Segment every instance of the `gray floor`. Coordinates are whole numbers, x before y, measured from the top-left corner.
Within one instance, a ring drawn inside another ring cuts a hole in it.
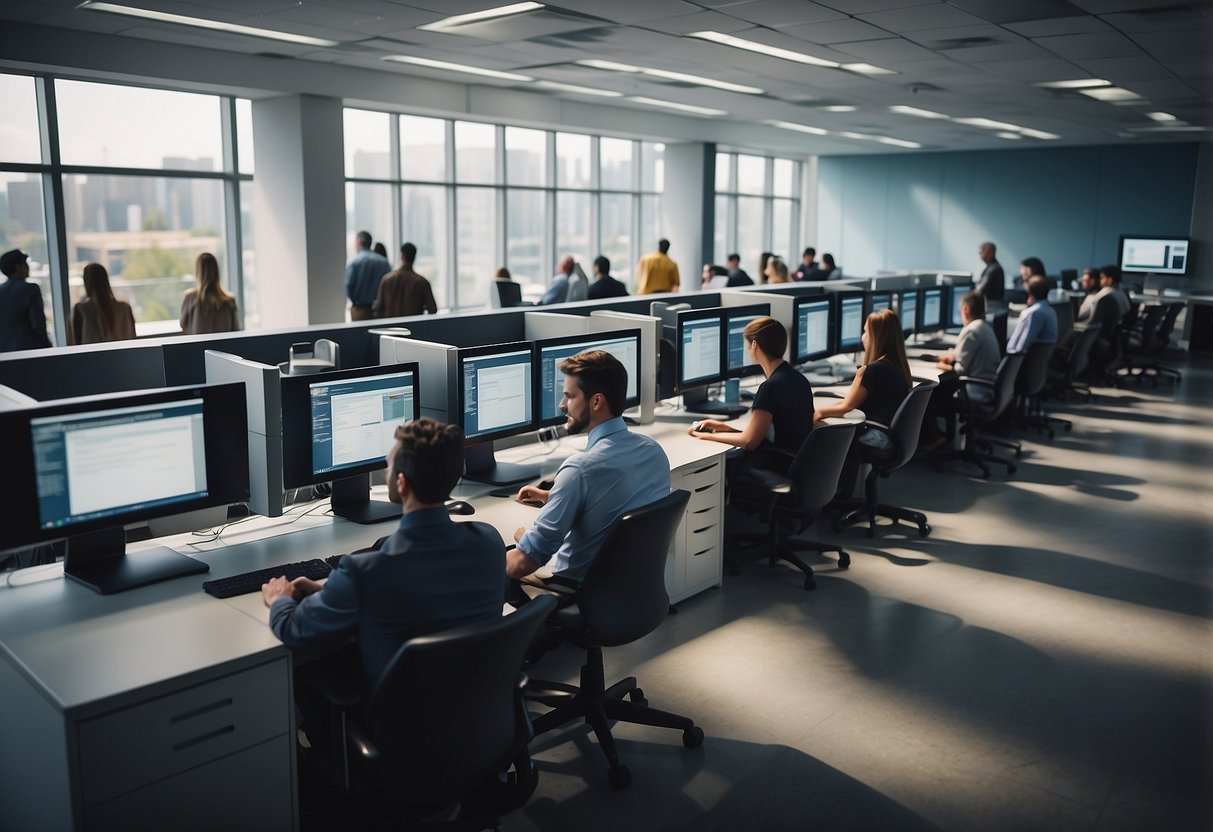
[[[686,829],[1208,830],[1213,827],[1213,630],[1210,626],[1213,530],[1213,359],[1188,362],[1182,384],[1107,391],[1098,403],[1056,408],[1073,416],[1074,430],[1051,441],[1030,438],[1017,475],[994,474],[990,481],[915,464],[883,484],[888,501],[925,510],[935,531],[928,539],[892,530],[870,541],[858,531],[836,536],[821,526],[806,536],[844,540],[855,561],[845,573],[822,561],[816,592],[806,593],[792,570],[755,561],[719,588],[689,600],[647,640],[606,652],[608,679],[636,673],[652,705],[690,715],[708,734],[702,750],[683,750],[678,732],[622,725],[615,732],[635,783],[619,793],[610,788],[596,741],[583,725],[539,737],[534,745],[542,779],[531,803],[503,820],[503,830]],[[580,660],[565,646],[534,668],[533,676],[572,678]]]

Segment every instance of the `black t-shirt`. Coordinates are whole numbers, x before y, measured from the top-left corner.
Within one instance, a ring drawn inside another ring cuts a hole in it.
[[[894,415],[909,391],[904,375],[895,365],[886,360],[879,360],[865,366],[861,383],[868,395],[861,409],[867,418],[885,425],[890,425]]]
[[[627,296],[628,292],[625,285],[610,275],[606,275],[589,284],[587,291],[587,299],[597,299]]]
[[[774,431],[774,446],[794,454],[798,451],[811,429],[814,409],[812,389],[808,379],[783,361],[757,390],[752,408],[771,412]]]

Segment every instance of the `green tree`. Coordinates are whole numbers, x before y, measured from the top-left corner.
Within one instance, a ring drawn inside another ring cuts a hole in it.
[[[121,276],[128,281],[135,281],[162,278],[178,279],[184,275],[192,274],[193,268],[192,260],[185,253],[175,250],[166,250],[154,245],[148,248],[130,250],[127,255]]]
[[[142,231],[162,231],[168,229],[168,225],[167,218],[162,209],[156,206],[151,206],[147,208],[142,224]]]

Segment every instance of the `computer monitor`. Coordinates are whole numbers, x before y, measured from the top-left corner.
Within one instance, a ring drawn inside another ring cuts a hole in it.
[[[534,344],[537,375],[535,386],[538,400],[536,408],[538,426],[556,425],[564,422],[566,418],[560,407],[563,397],[563,376],[559,369],[560,362],[583,351],[595,349],[606,351],[620,361],[627,371],[628,381],[624,406],[630,408],[640,404],[639,380],[640,374],[640,330],[619,330],[536,340]]]
[[[1180,236],[1122,235],[1119,244],[1118,264],[1123,273],[1182,276],[1187,274],[1190,260],[1190,239]]]
[[[724,356],[723,333],[724,309],[716,307],[707,309],[678,311],[676,323],[677,371],[676,387],[680,391],[721,381],[724,376]]]
[[[466,440],[465,475],[468,479],[499,485],[505,485],[539,478],[541,466],[500,463],[495,460],[493,440],[532,431],[538,427],[534,409],[534,359],[532,341],[519,341],[493,345],[459,349],[456,361],[458,410]]]
[[[884,310],[892,307],[893,301],[893,293],[890,291],[869,291],[867,295],[864,314],[865,318],[872,313]]]
[[[834,352],[834,326],[833,301],[828,294],[797,298],[794,302],[794,312],[792,332],[792,349],[793,363],[798,365],[825,359]]]
[[[901,322],[904,336],[908,337],[915,332],[917,325],[917,312],[921,295],[921,289],[903,289],[897,293],[897,312]]]
[[[0,525],[4,530],[2,548],[15,548],[67,538],[64,574],[104,595],[180,576],[208,571],[208,565],[161,546],[126,554],[124,525],[180,513],[246,501],[249,496],[246,411],[242,384],[174,388],[62,400],[0,413],[0,434],[5,437],[5,474],[0,479]]]
[[[836,301],[838,310],[836,336],[836,353],[856,352],[862,349],[862,335],[865,319],[866,292],[838,292]]]
[[[936,331],[944,328],[945,322],[943,318],[945,287],[939,286],[922,288],[918,310],[917,331],[922,332]]]
[[[359,523],[373,523],[400,517],[401,507],[393,503],[371,500],[369,473],[386,468],[386,455],[394,443],[395,428],[419,417],[418,364],[414,362],[329,371],[299,376],[284,376],[281,381],[283,468],[283,486],[289,490],[332,481],[331,505],[334,514]]]
[[[763,374],[761,366],[754,363],[747,363],[744,330],[749,323],[757,318],[770,316],[771,309],[769,303],[732,307],[724,307],[726,341],[725,345],[726,355],[725,374],[729,377],[745,377]]]

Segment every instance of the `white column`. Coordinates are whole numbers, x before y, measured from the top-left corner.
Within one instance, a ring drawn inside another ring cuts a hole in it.
[[[697,142],[676,144],[667,143],[665,147],[664,193],[662,197],[663,233],[671,242],[669,254],[678,264],[683,290],[699,288],[702,265],[712,261],[712,255],[715,155],[715,144]],[[641,240],[641,250],[646,253],[656,249],[657,240]]]

